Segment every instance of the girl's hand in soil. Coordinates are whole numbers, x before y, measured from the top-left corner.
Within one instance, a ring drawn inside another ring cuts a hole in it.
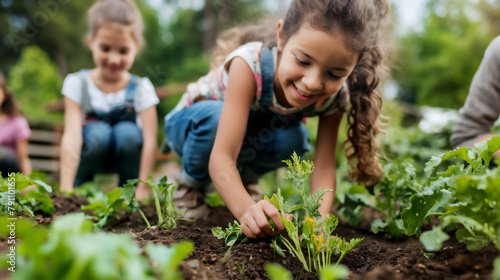
[[[281,216],[277,208],[270,202],[266,200],[262,200],[247,208],[240,220],[241,227],[243,234],[249,238],[253,239],[258,238],[266,238],[274,236],[277,234],[277,231],[273,230],[269,221],[268,216],[274,223],[278,231],[284,230],[285,228],[281,220]],[[285,214],[287,219],[291,219],[293,215],[289,214]]]

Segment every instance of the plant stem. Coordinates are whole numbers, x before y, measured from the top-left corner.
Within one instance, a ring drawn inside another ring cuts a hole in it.
[[[145,221],[147,225],[148,228],[151,228],[151,226],[149,222],[144,214],[140,208],[139,211],[141,215]]]
[[[156,210],[157,210],[158,220],[158,226],[161,226],[163,223],[163,215],[162,213],[160,204],[157,192],[156,193],[156,188],[152,186],[150,186],[152,190],[155,202]]]

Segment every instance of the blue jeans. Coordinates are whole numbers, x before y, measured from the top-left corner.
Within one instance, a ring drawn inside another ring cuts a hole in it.
[[[285,165],[282,160],[289,159],[294,151],[300,156],[310,149],[308,132],[301,120],[280,115],[270,112],[256,112],[251,109],[244,139],[237,162],[237,166],[243,183],[256,183],[262,175]],[[210,154],[213,147],[223,103],[219,100],[208,100],[199,102],[172,115],[169,119],[165,118],[165,131],[168,145],[182,158],[181,180],[189,186],[202,190],[210,181],[208,166]]]
[[[7,178],[9,173],[16,173],[21,171],[20,168],[18,160],[16,154],[9,148],[4,146],[0,146],[0,169],[1,175],[3,178]],[[30,174],[26,174],[24,175],[28,175]]]
[[[110,173],[117,172],[119,176],[119,186],[123,185],[130,179],[134,179],[138,178],[142,146],[143,142],[141,130],[134,122],[126,121],[119,122],[113,126],[106,122],[102,121],[94,121],[84,126],[82,131],[83,139],[80,162],[75,181],[75,185],[79,185],[86,181],[92,180],[95,173]]]

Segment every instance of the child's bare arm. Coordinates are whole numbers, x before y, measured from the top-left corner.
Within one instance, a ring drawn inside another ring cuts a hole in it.
[[[79,164],[82,145],[82,112],[79,104],[67,97],[64,97],[65,111],[64,131],[61,144],[61,156],[60,160],[61,164],[60,171],[60,191],[70,192],[73,190],[73,186]]]
[[[340,122],[343,116],[343,112],[339,111],[331,115],[320,117],[314,162],[315,167],[311,176],[311,193],[317,192],[320,188],[334,190],[324,194],[319,211],[323,218],[331,211],[334,202],[336,182],[336,166],[335,162],[338,133]]]
[[[232,61],[229,71],[229,81],[216,137],[209,164],[210,175],[221,197],[231,212],[240,223],[244,234],[249,238],[266,237],[274,235],[267,217],[272,219],[279,229],[285,228],[280,220],[278,210],[270,203],[266,201],[255,202],[244,188],[236,166],[236,162],[239,154],[245,133],[251,104],[255,97],[256,87],[252,71],[243,59],[237,57]]]
[[[16,149],[17,159],[18,157],[21,172],[25,175],[28,176],[31,174],[32,168],[31,162],[29,158],[28,151],[28,138],[20,140],[16,143]]]
[[[142,129],[143,143],[140,166],[139,175],[139,179],[146,181],[151,172],[153,171],[155,162],[157,147],[157,124],[158,122],[157,117],[156,106],[151,106],[141,112]],[[137,185],[136,196],[138,200],[142,200],[148,197],[150,188],[142,182]]]

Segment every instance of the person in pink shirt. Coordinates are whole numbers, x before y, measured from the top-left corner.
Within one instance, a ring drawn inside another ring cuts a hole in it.
[[[4,79],[0,75],[0,171],[3,177],[7,177],[10,172],[21,172],[26,175],[30,175],[32,168],[28,155],[28,139],[31,133],[27,120],[19,113],[16,102],[12,94],[7,87]]]

